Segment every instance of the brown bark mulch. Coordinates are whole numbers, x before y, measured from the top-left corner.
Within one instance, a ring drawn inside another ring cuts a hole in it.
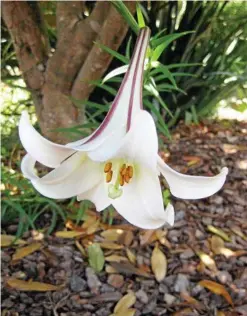
[[[128,311],[115,313],[116,316],[141,315],[205,315],[214,316],[247,315],[247,175],[247,123],[220,123],[214,122],[206,125],[194,126],[179,125],[173,134],[171,143],[164,139],[166,144],[160,153],[170,166],[183,173],[209,176],[218,173],[223,166],[230,168],[227,181],[222,190],[213,196],[203,200],[187,201],[172,198],[176,213],[175,225],[171,228],[166,227],[155,231],[139,230],[129,225],[116,215],[112,226],[104,225],[97,213],[90,211],[87,226],[82,227],[83,236],[65,239],[53,235],[39,241],[42,245],[40,249],[18,260],[13,260],[13,255],[19,246],[2,248],[2,316],[52,316],[107,316],[113,314],[117,302],[130,291],[137,298]],[[8,283],[9,278],[62,286],[60,290],[47,292],[21,291]],[[95,242],[101,244],[106,262],[102,271],[97,273],[88,265],[87,246]],[[151,259],[155,245],[164,254],[167,266],[166,276],[159,282],[155,279]],[[203,285],[202,280],[217,282],[211,290]],[[32,244],[35,237],[31,232],[22,237]],[[81,230],[72,222],[68,221],[67,226],[68,230]],[[2,233],[10,234],[8,227],[4,227]],[[94,221],[94,227],[90,226],[90,220]],[[61,224],[57,231],[63,229]]]

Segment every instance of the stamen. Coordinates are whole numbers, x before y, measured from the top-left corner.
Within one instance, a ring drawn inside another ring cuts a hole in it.
[[[133,177],[133,167],[132,166],[128,166],[127,169],[127,173],[130,179]]]
[[[124,176],[126,172],[127,168],[126,170],[126,163],[125,165],[124,163],[120,169],[120,174]]]
[[[123,186],[124,184],[124,176],[121,174],[119,174],[119,182],[120,186]]]
[[[128,182],[129,184],[130,178],[128,174],[127,172],[124,176],[124,180],[127,184]]]
[[[107,183],[111,182],[113,174],[113,172],[112,171],[108,171],[106,175],[106,181]]]
[[[106,163],[104,168],[104,172],[107,173],[110,171],[111,171],[112,165],[112,164],[113,163],[110,162]]]

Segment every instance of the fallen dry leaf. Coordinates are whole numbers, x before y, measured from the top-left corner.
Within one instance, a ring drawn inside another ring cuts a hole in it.
[[[128,247],[126,250],[126,254],[129,260],[132,264],[136,264],[136,257],[134,253],[133,254],[133,250],[132,252]]]
[[[61,289],[63,287],[61,286],[57,286],[50,284],[38,282],[28,281],[21,280],[13,278],[11,278],[7,280],[7,285],[11,287],[12,288],[22,291],[56,291]]]
[[[100,221],[98,220],[96,221],[87,228],[86,233],[88,235],[90,235],[94,233],[98,230]]]
[[[211,245],[211,248],[214,253],[214,254],[218,255],[221,254],[221,249],[224,248],[224,241],[221,237],[217,236],[213,235],[215,236],[212,236],[210,241]]]
[[[11,235],[7,235],[3,234],[2,236],[1,234],[1,247],[5,247],[9,246],[14,242],[13,246],[14,245],[22,245],[26,244],[26,241],[25,241],[21,239],[14,240],[16,239],[16,237]]]
[[[227,234],[222,230],[214,226],[210,225],[208,225],[207,228],[210,232],[219,236],[224,240],[227,241],[231,241],[231,240]]]
[[[166,275],[167,271],[167,261],[166,257],[163,252],[159,249],[157,243],[155,247],[153,250],[151,258],[151,264],[152,270],[154,274],[157,281],[160,282],[163,280]]]
[[[121,249],[125,246],[121,245],[111,242],[107,242],[103,241],[104,242],[99,243],[101,247],[101,248],[106,249],[116,250]]]
[[[109,274],[117,273],[119,272],[110,265],[106,265],[105,267],[105,271]]]
[[[126,258],[126,257],[118,255],[111,255],[106,257],[105,256],[105,260],[109,262],[121,262],[125,261],[125,262],[129,260]]]
[[[109,229],[104,231],[100,234],[100,235],[106,239],[107,241],[111,241],[114,242],[118,241],[120,237],[124,232],[122,229]]]
[[[132,231],[126,231],[122,234],[121,235],[118,241],[119,243],[123,244],[128,247],[132,244],[134,237],[134,235]]]
[[[65,226],[67,228],[74,231],[81,232],[85,232],[85,229],[80,226],[79,226],[75,224],[70,220],[67,220]]]
[[[222,311],[217,311],[216,314],[216,316],[225,316],[226,314]]]
[[[186,302],[192,305],[196,305],[194,306],[200,309],[201,308],[203,308],[203,304],[201,303],[197,300],[191,296],[186,292],[181,292],[180,295]]]
[[[13,254],[12,259],[13,260],[19,260],[38,250],[42,247],[42,244],[40,243],[35,242],[27,246],[17,249],[15,253]]]
[[[136,309],[131,308],[129,309],[120,311],[120,312],[112,314],[114,316],[134,316],[136,311]]]
[[[76,239],[75,244],[76,246],[84,258],[85,257],[87,256],[86,251],[79,241],[77,240]]]
[[[55,233],[56,238],[57,237],[64,238],[74,238],[76,237],[85,235],[85,232],[71,231],[59,231]]]
[[[224,247],[224,240],[217,236],[212,236],[211,241],[211,248],[214,253],[214,254],[219,255],[219,254],[224,255],[226,258],[233,257],[231,256],[236,257],[244,255],[247,253],[247,251],[243,250],[240,250],[234,251],[228,248]]]
[[[132,274],[145,277],[150,278],[150,274],[146,273],[147,272],[140,270],[142,269],[137,268],[129,262],[123,262],[119,263],[115,262],[112,262],[111,264],[113,268],[119,272],[120,273],[124,273],[128,275],[130,275]]]
[[[114,312],[115,314],[118,313],[128,310],[130,307],[134,305],[136,301],[136,297],[133,291],[130,291],[129,293],[122,297],[116,305],[114,309]]]
[[[233,306],[233,302],[231,297],[230,295],[225,288],[225,287],[220,284],[213,281],[207,280],[203,280],[199,282],[199,285],[206,288],[215,294],[217,294],[223,296],[228,303],[232,306]]]
[[[151,237],[155,234],[155,230],[149,229],[151,230],[144,230],[140,235],[140,245],[142,246],[146,244],[149,244],[151,240]]]
[[[193,310],[190,308],[185,308],[172,314],[174,316],[189,316],[193,315]]]
[[[243,234],[242,229],[241,231],[240,227],[236,226],[231,226],[230,228],[232,232],[236,234],[238,236],[245,240],[247,240],[247,236]]]
[[[218,270],[215,262],[208,254],[201,252],[197,252],[197,254],[202,262],[203,262],[204,265],[214,272],[217,272]]]

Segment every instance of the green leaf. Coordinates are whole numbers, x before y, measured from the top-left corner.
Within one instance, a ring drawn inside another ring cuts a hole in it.
[[[138,2],[136,8],[137,14],[138,24],[140,28],[145,27],[145,22],[142,12],[141,8]]]
[[[126,21],[134,32],[137,34],[138,34],[139,30],[140,29],[138,24],[131,13],[128,9],[123,2],[124,1],[119,0],[115,1],[112,0],[110,1],[112,4],[116,9],[122,16]]]
[[[163,192],[163,201],[166,207],[170,202],[170,195],[171,197],[169,189],[165,189]]]
[[[156,74],[160,72],[166,77],[163,78],[168,78],[173,85],[173,86],[177,88],[177,85],[172,73],[169,70],[166,66],[160,63],[155,62],[155,69],[154,69],[149,73],[151,74],[153,74],[151,75]]]
[[[102,44],[98,42],[95,42],[95,44],[108,53],[124,63],[124,64],[128,64],[129,63],[129,59],[123,55]]]
[[[191,108],[191,112],[193,120],[193,121],[195,124],[199,124],[199,122],[196,110],[195,105],[192,105]]]
[[[179,63],[177,64],[172,64],[167,66],[168,69],[178,68],[182,67],[180,68],[187,67],[198,66],[202,66],[202,63]]]
[[[97,243],[91,244],[88,248],[89,263],[92,268],[97,272],[99,272],[103,269],[105,261],[104,254],[99,244]]]
[[[152,61],[157,61],[162,53],[168,45],[178,38],[190,33],[193,33],[191,32],[184,32],[180,33],[170,34],[160,38],[153,40],[151,43],[152,46],[155,47],[151,60]]]

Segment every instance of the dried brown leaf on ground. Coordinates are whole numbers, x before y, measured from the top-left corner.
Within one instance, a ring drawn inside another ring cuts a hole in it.
[[[112,254],[112,255],[105,257],[105,260],[109,262],[121,262],[125,261],[125,262],[129,260],[126,258],[126,257],[118,255]]]
[[[134,305],[136,301],[136,297],[133,291],[130,291],[129,293],[122,297],[116,305],[114,309],[114,312],[115,314],[118,313],[128,310],[130,307]]]
[[[137,268],[129,262],[123,263],[124,262],[118,263],[116,262],[112,262],[111,265],[117,272],[122,273],[128,275],[136,275],[145,277],[150,278],[151,276],[150,274],[143,270],[139,268]]]
[[[201,309],[204,307],[203,304],[191,296],[190,297],[189,293],[185,292],[181,292],[180,294],[181,298],[182,298],[188,303],[195,306],[196,308]]]
[[[163,280],[167,273],[167,261],[166,257],[163,252],[159,249],[158,245],[157,243],[155,247],[153,250],[151,258],[151,264],[152,270],[154,274],[157,281],[160,282]]]
[[[227,241],[231,241],[231,239],[229,237],[223,230],[216,227],[212,225],[208,225],[207,228],[209,232],[210,230],[210,232],[219,236],[224,240]]]
[[[55,291],[59,290],[64,286],[57,286],[50,284],[38,282],[28,281],[21,280],[13,278],[9,278],[6,283],[10,287],[20,291]]]
[[[1,247],[7,247],[13,244],[14,245],[22,245],[26,244],[26,241],[25,241],[21,239],[16,239],[16,237],[11,235],[9,235],[1,234]]]
[[[124,230],[120,229],[108,229],[104,231],[99,234],[107,240],[105,241],[108,241],[117,242],[122,234],[124,233]]]
[[[56,237],[68,239],[77,237],[85,235],[85,232],[73,231],[57,231],[55,234]]]
[[[117,313],[112,314],[112,316],[134,316],[136,312],[136,309],[130,308],[131,309],[124,310]]]
[[[136,256],[133,251],[128,248],[126,248],[126,254],[129,260],[132,264],[136,264]]]
[[[15,253],[13,254],[12,259],[13,260],[19,260],[25,257],[38,250],[42,247],[42,244],[40,243],[35,242],[27,246],[17,249]]]
[[[216,272],[218,271],[216,264],[213,258],[211,258],[208,254],[198,251],[200,252],[197,252],[198,255],[200,259],[206,267],[208,267],[211,271]]]
[[[214,254],[218,255],[221,254],[221,249],[224,248],[224,241],[221,237],[214,235],[211,238],[210,242],[211,244],[211,248],[214,253]]]
[[[114,250],[118,250],[124,248],[124,246],[122,245],[117,244],[113,242],[108,242],[104,241],[100,243],[101,248],[106,249]]]
[[[203,280],[199,282],[199,285],[206,288],[215,294],[217,294],[223,296],[228,303],[232,306],[233,306],[233,302],[231,297],[230,295],[223,285],[220,284],[210,280]]]

